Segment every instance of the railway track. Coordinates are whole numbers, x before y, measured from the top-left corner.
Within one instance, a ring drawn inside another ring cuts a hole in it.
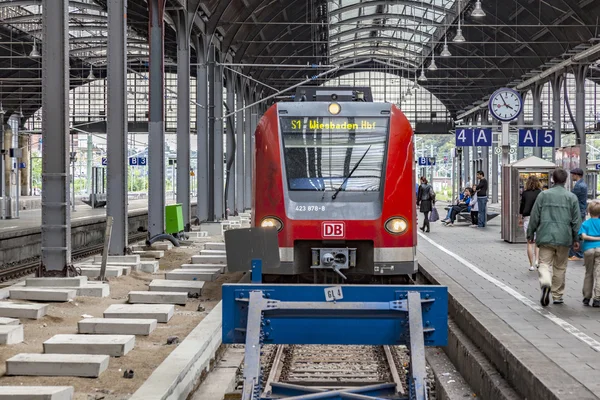
[[[0,283],[15,279],[35,273],[40,263],[40,257],[29,259],[25,262],[9,266],[0,269]],[[88,257],[102,252],[103,248],[103,243],[99,243],[75,250],[72,251],[72,257],[73,261]],[[146,239],[148,233],[144,232],[129,235],[129,243],[131,243]]]
[[[273,345],[263,347],[263,363],[265,367],[264,389],[263,396],[269,396],[271,392],[271,384],[275,382],[306,386],[320,389],[335,390],[386,383],[395,383],[397,395],[403,397],[407,394],[406,373],[409,357],[407,348],[403,346],[357,346],[335,345]]]

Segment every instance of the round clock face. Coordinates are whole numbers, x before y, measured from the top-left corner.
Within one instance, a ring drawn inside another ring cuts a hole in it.
[[[510,121],[515,119],[520,113],[522,109],[522,99],[518,92],[511,89],[506,88],[497,90],[491,97],[489,101],[489,107],[490,111],[495,118],[501,121]]]

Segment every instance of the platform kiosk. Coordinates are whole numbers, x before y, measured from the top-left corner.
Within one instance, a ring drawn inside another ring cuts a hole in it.
[[[598,176],[600,172],[600,160],[596,160],[594,161],[589,161],[586,169],[584,178],[588,188],[588,199],[596,199],[598,196]]]
[[[551,186],[550,180],[552,172],[556,167],[555,163],[533,156],[516,161],[503,167],[502,180],[502,220],[501,231],[502,239],[510,243],[526,243],[526,237],[523,228],[522,221],[520,221],[519,214],[521,195],[525,188],[525,183],[530,175],[536,175],[539,179],[542,186],[543,190]]]

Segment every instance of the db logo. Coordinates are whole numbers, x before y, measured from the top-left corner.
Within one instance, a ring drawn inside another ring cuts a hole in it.
[[[322,236],[324,237],[343,238],[345,235],[345,226],[344,222],[322,222]]]

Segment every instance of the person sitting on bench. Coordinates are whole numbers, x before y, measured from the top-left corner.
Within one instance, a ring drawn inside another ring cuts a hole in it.
[[[467,211],[470,209],[470,205],[472,193],[472,188],[466,188],[464,192],[464,196],[462,201],[461,201],[456,205],[452,206],[450,213],[450,218],[443,221],[446,226],[454,224],[457,215],[461,212]]]

